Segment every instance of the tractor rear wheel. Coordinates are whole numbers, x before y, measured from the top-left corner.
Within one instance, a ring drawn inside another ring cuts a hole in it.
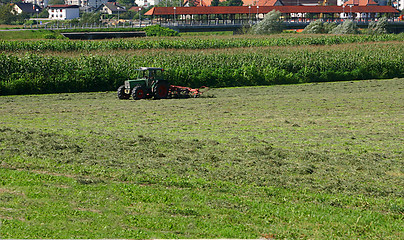
[[[117,91],[118,100],[119,99],[129,99],[130,95],[131,94],[126,94],[125,91],[125,86],[123,85],[119,87]]]
[[[169,91],[169,87],[168,83],[163,82],[161,83],[157,83],[154,88],[154,98],[157,99],[163,99],[167,98]]]
[[[132,90],[132,96],[134,100],[138,100],[143,99],[146,97],[146,93],[142,86],[135,86]]]

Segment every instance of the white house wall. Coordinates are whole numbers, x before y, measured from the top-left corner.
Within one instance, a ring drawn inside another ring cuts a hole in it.
[[[83,2],[82,0],[65,0],[65,4],[70,5],[74,5],[81,6]]]
[[[13,9],[16,14],[21,14],[22,12],[22,10],[16,5],[14,5]]]
[[[53,8],[48,10],[49,14],[49,18],[55,20],[62,20],[79,18],[79,8]]]
[[[398,6],[396,8],[402,11],[404,8],[404,0],[398,0],[397,3]]]

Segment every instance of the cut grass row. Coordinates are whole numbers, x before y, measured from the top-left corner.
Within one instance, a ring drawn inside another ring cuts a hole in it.
[[[385,43],[364,44],[349,48],[332,48],[328,49],[320,48],[252,48],[242,51],[224,51],[220,52],[210,51],[153,51],[137,53],[92,55],[75,54],[70,57],[64,56],[47,56],[31,53],[23,55],[0,54],[0,95],[17,94],[40,93],[96,91],[107,91],[114,90],[127,79],[135,78],[137,72],[133,71],[141,66],[164,67],[169,81],[173,84],[194,87],[206,86],[217,87],[251,86],[348,80],[404,77],[404,42],[389,42]]]
[[[0,237],[5,238],[255,238],[274,236],[278,239],[402,239],[404,202],[403,197],[403,164],[402,127],[404,79],[309,84],[246,88],[214,89],[208,93],[211,98],[127,101],[119,101],[113,92],[0,97],[0,221]]]

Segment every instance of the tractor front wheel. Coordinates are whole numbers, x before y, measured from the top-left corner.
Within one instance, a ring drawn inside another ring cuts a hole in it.
[[[125,86],[123,85],[118,88],[117,93],[118,99],[129,99],[130,95],[125,93]]]
[[[142,86],[135,86],[132,90],[132,96],[134,100],[138,100],[143,99],[146,97],[146,93]]]
[[[157,99],[164,99],[168,97],[169,90],[169,86],[168,84],[163,82],[164,83],[159,83],[155,85],[154,90],[154,98]]]

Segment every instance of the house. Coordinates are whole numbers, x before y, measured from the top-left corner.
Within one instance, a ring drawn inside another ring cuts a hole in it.
[[[79,6],[77,5],[51,5],[53,6],[48,6],[49,18],[49,19],[56,20],[63,20],[79,18]]]
[[[138,6],[143,7],[149,7],[153,5],[153,6],[159,4],[160,2],[160,0],[135,0],[135,2]]]
[[[85,9],[95,9],[104,4],[108,2],[108,0],[65,0],[65,3],[69,5],[77,5]]]
[[[102,4],[94,11],[98,12],[99,10],[99,12],[111,15],[112,14],[117,14],[121,13],[126,12],[126,11],[125,7],[119,5],[114,2],[108,2],[103,4]]]
[[[42,8],[46,8],[48,6],[48,2],[50,1],[47,0],[24,0],[21,2],[25,3],[29,3],[40,6]]]
[[[20,2],[22,3],[15,3],[13,6],[13,10],[18,14],[24,13],[33,14],[41,12],[42,10],[38,5],[30,3],[24,3]]]
[[[404,0],[397,0],[392,2],[392,6],[401,11],[404,9]]]

